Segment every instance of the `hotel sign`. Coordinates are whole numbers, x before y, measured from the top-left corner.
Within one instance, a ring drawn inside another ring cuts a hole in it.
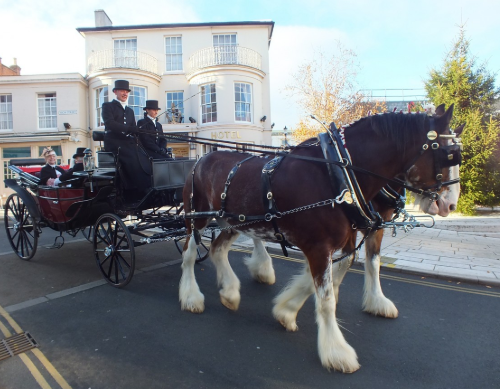
[[[75,115],[77,114],[77,110],[60,110],[59,113],[59,115]]]
[[[218,132],[211,132],[211,139],[241,139],[241,134],[240,136],[239,131],[220,131]]]

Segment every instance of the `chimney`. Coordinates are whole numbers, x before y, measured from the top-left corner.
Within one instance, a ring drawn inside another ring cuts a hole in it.
[[[17,58],[13,58],[13,60],[14,64],[9,67],[15,74],[16,75],[20,75],[21,71],[21,69],[17,64]]]
[[[101,9],[102,10],[95,10],[95,26],[98,27],[105,27],[112,26],[112,22],[109,18],[105,11]]]

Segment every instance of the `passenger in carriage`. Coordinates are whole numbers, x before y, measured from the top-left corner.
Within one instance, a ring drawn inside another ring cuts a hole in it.
[[[139,120],[137,123],[139,134],[139,138],[140,142],[147,153],[151,158],[155,159],[172,160],[171,156],[167,154],[166,145],[167,147],[167,142],[163,132],[162,125],[157,120],[158,111],[160,110],[157,100],[146,100],[146,106],[142,109],[145,111],[144,115],[144,119]]]
[[[59,177],[66,171],[58,165],[57,167],[57,156],[54,150],[49,147],[45,147],[41,156],[45,158],[46,164],[40,171],[40,180],[39,184],[42,185],[56,186],[60,181]]]
[[[61,183],[70,179],[73,178],[73,172],[79,171],[83,171],[83,159],[84,155],[83,152],[86,148],[77,148],[77,152],[73,156],[75,163],[71,169],[65,170],[59,166],[57,166],[57,156],[54,150],[49,147],[43,149],[42,155],[45,159],[47,164],[40,170],[40,185],[57,186]]]
[[[87,149],[84,147],[79,147],[81,148],[77,148],[76,152],[73,156],[74,163],[73,167],[64,172],[59,178],[63,182],[76,177],[72,176],[74,172],[83,171],[84,169],[83,163],[83,159],[85,155],[84,152]]]

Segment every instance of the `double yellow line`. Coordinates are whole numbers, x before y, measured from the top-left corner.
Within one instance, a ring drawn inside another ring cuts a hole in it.
[[[72,389],[71,387],[56,369],[38,348],[30,350],[38,359],[42,364],[46,370],[54,379],[62,389]],[[22,361],[26,366],[42,389],[53,389],[46,380],[32,361],[28,356],[26,352],[18,355]],[[0,306],[0,316],[3,317],[13,330],[18,334],[24,332],[21,328],[13,319],[4,308]],[[0,329],[4,336],[7,337],[13,336],[11,332],[0,320]]]

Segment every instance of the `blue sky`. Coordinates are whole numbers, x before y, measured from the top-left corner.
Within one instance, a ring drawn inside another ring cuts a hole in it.
[[[271,66],[271,117],[278,127],[293,127],[304,114],[282,89],[293,81],[291,77],[300,65],[320,51],[329,56],[335,52],[337,40],[356,53],[361,67],[358,77],[359,89],[421,89],[431,69],[440,67],[458,31],[458,25],[465,23],[466,33],[471,42],[471,52],[480,62],[488,61],[487,68],[493,73],[500,72],[500,24],[497,19],[500,14],[500,2],[489,0],[392,1],[372,0],[327,0],[289,1],[255,0],[210,1],[202,0],[170,0],[141,2],[129,0],[110,0],[106,1],[88,0],[78,2],[63,0],[27,1],[0,0],[0,55],[4,64],[11,65],[13,56],[17,58],[23,74],[41,74],[61,72],[78,72],[85,75],[84,40],[76,31],[75,27],[94,27],[94,9],[104,9],[115,25],[127,25],[160,23],[271,20],[276,23],[270,50]]]

